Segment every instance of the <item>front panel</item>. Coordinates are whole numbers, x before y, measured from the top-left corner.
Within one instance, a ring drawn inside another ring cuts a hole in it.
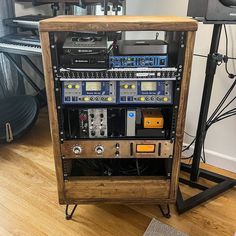
[[[77,82],[70,81],[66,82],[63,82],[62,85],[63,97],[62,95],[63,103],[64,104],[101,104],[99,103],[107,104],[111,104],[116,103],[116,82],[102,81],[88,81],[90,82],[79,81]]]
[[[173,82],[171,81],[122,81],[118,83],[119,97],[119,103],[124,104],[172,104],[173,86]]]
[[[95,140],[86,140],[82,141],[71,141],[69,142],[67,141],[62,144],[62,153],[65,158],[96,158],[100,159],[105,158],[168,158],[172,157],[173,153],[173,143],[167,140],[162,140],[158,141],[152,140],[120,140],[112,140],[114,141],[102,140],[97,141]]]

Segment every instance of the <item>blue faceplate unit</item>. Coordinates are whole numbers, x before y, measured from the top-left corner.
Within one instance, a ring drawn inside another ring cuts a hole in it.
[[[110,56],[109,59],[109,67],[112,68],[163,68],[168,66],[168,57],[167,55],[163,55],[161,56]]]

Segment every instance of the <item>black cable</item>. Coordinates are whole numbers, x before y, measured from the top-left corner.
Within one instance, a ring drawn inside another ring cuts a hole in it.
[[[222,114],[217,116],[213,121],[214,122],[219,119],[220,119],[228,115],[235,114],[236,112],[236,108],[234,108]]]
[[[137,172],[138,176],[140,176],[140,172],[138,160],[136,157],[136,164]]]
[[[225,102],[233,90],[236,84],[236,80],[235,80],[220,102],[219,104],[210,117],[207,121],[206,126],[206,132],[212,125],[216,123],[232,116],[236,115],[236,108],[234,108],[224,113],[223,112],[236,98],[236,97],[235,97],[228,102],[223,108],[223,106]],[[206,162],[205,149],[205,139],[204,137],[203,146],[203,156],[201,156],[201,158],[204,163]],[[196,138],[194,138],[190,144],[181,151],[183,152],[190,149],[190,148],[195,142]],[[189,157],[181,158],[184,160],[193,158],[193,155]],[[185,133],[190,136],[186,131]],[[191,135],[193,138],[194,136]]]
[[[206,160],[205,149],[205,139],[204,137],[203,146],[203,157],[201,157],[201,158],[204,164],[205,162],[206,164]]]
[[[231,116],[236,116],[236,112],[232,113],[234,114],[230,114],[216,120],[214,123],[216,123],[228,118],[233,117]]]
[[[189,148],[193,145],[196,140],[196,138],[194,138],[190,144],[181,151],[184,152],[187,150],[189,150]]]
[[[208,58],[208,56],[206,55],[194,53],[193,55],[197,57]],[[229,60],[236,60],[236,58],[234,57],[228,57]],[[225,56],[224,57],[225,59]]]
[[[236,96],[232,99],[223,107],[224,104],[235,87],[236,85],[236,80],[235,80],[222,99],[207,121],[206,124],[206,133],[211,126],[216,123],[236,115],[236,108],[234,108],[225,112],[224,112],[229,105],[231,105],[236,98]],[[225,36],[226,40],[226,50],[225,54],[226,54],[223,58],[223,60],[225,64],[225,69],[230,79],[234,79],[236,75],[233,74],[229,72],[228,67],[228,60],[231,59],[235,60],[236,58],[232,57],[228,57],[228,53],[229,43],[228,35],[226,25],[224,25]],[[201,158],[204,163],[206,162],[205,149],[205,141],[206,137],[204,137],[202,151],[203,151],[203,155]],[[192,142],[186,147],[181,151],[183,152],[189,149],[194,143],[196,139],[195,137]],[[194,56],[202,57],[203,58],[207,58],[207,56],[206,55],[196,54],[195,52]],[[194,155],[187,157],[181,159],[192,159]],[[187,135],[193,138],[195,136],[190,135],[186,132],[185,132]]]
[[[184,133],[188,136],[192,138],[195,138],[195,136],[188,133],[189,132],[184,131]]]
[[[193,55],[198,57],[207,58],[208,58],[208,56],[200,54],[198,54],[194,53]]]
[[[231,98],[231,101],[219,112],[217,116],[220,116],[225,109],[231,104],[232,104],[232,103],[236,98],[235,96],[232,100]]]
[[[224,57],[225,67],[226,72],[231,80],[232,79],[236,76],[235,75],[229,72],[228,67],[228,53],[229,43],[227,29],[225,24],[224,23],[224,28],[226,43],[226,56]]]
[[[188,157],[182,157],[181,160],[188,160],[193,158],[193,155],[192,155]]]
[[[207,122],[207,124],[209,124],[217,113],[221,108],[229,96],[232,91],[236,85],[236,80],[235,80],[229,89],[226,93],[225,95],[222,99],[219,104],[210,117]]]

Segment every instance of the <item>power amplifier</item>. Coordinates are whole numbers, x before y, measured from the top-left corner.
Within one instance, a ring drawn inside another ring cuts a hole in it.
[[[162,55],[160,56],[110,56],[109,59],[109,67],[112,68],[143,68],[141,67],[148,68],[163,67],[167,67],[168,65],[168,56],[166,55]]]

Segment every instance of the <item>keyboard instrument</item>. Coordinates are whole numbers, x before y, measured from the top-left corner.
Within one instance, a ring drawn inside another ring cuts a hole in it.
[[[42,51],[41,49],[39,36],[35,35],[23,34],[13,34],[5,36],[1,38],[0,39],[0,52],[4,52],[16,54],[25,55],[41,55]]]
[[[25,16],[16,17],[12,18],[4,19],[3,22],[6,26],[22,28],[27,29],[33,29],[38,30],[39,26],[39,21],[50,18],[50,16],[34,15],[27,15]]]

